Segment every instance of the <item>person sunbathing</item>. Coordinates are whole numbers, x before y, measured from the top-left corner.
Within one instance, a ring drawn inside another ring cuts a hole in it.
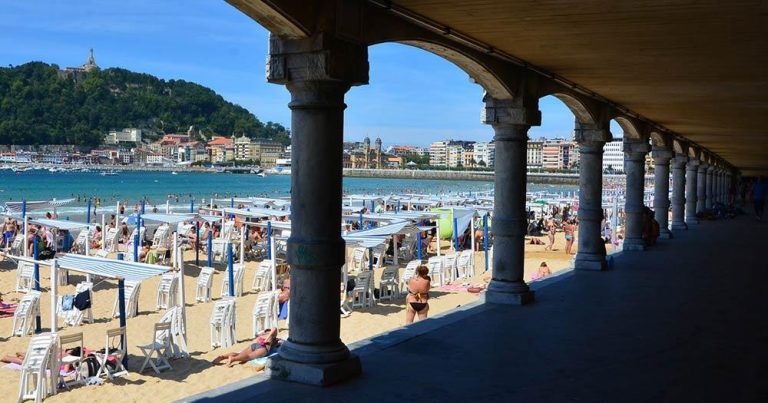
[[[226,366],[231,367],[238,363],[245,363],[254,359],[259,358],[266,357],[273,349],[279,345],[277,338],[277,328],[265,329],[260,336],[255,341],[255,342],[238,353],[229,353],[218,356],[212,362],[214,366],[222,363],[226,361]]]

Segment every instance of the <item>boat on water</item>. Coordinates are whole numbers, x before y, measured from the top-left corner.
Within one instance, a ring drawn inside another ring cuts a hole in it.
[[[99,174],[102,176],[117,176],[118,174],[117,172],[113,170],[108,170],[110,171],[103,171]]]
[[[172,171],[171,174],[173,175],[177,175],[179,174],[175,171]]]
[[[264,172],[260,172],[256,174],[258,175],[256,176],[261,177],[266,177],[266,173]]]

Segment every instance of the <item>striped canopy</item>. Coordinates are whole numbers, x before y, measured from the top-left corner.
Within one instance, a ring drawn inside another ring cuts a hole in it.
[[[343,238],[348,245],[353,245],[360,246],[366,248],[375,248],[383,244],[388,241],[388,238],[380,237],[371,237],[348,235],[343,236]]]
[[[90,226],[94,225],[90,224],[78,222],[65,220],[60,220],[44,219],[30,219],[29,222],[33,224],[38,224],[47,227],[70,231],[72,230],[81,229]]]
[[[349,235],[357,237],[364,236],[362,237],[377,236],[388,236],[396,234],[409,234],[418,232],[418,229],[414,225],[407,221],[402,221],[382,226],[349,234]]]
[[[180,223],[190,221],[196,218],[196,214],[168,214],[149,213],[141,215],[141,218],[146,221],[151,221],[171,224],[172,225],[176,225]]]
[[[70,203],[76,200],[73,197],[68,199],[55,200],[45,201],[26,201],[26,211],[36,210],[53,209]],[[5,205],[7,212],[21,212],[24,202],[6,202]]]
[[[114,279],[122,278],[129,281],[135,281],[140,282],[146,279],[154,276],[161,275],[171,269],[164,266],[94,257],[75,254],[66,254],[55,259],[61,269],[77,271],[83,273],[101,276]]]

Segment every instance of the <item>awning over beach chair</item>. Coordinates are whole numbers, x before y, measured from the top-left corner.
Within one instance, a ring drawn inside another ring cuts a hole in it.
[[[129,281],[135,281],[139,282],[152,277],[160,275],[170,270],[170,267],[157,265],[87,256],[75,254],[66,254],[55,259],[61,269],[71,270],[87,274],[95,275],[115,279],[121,278]]]
[[[350,235],[346,235],[342,237],[348,245],[354,245],[366,248],[374,248],[378,247],[386,242],[388,242],[388,238],[382,237],[365,237]]]
[[[410,234],[419,232],[417,227],[408,221],[402,221],[378,227],[349,234],[351,236],[359,237],[384,236],[388,236],[396,234]]]
[[[30,219],[28,223],[34,224],[38,224],[46,227],[55,228],[63,230],[70,231],[84,228],[90,226],[95,226],[95,224],[91,224],[65,220],[39,219]]]
[[[146,221],[152,221],[156,222],[167,223],[170,225],[178,225],[179,223],[186,222],[193,220],[198,216],[194,214],[168,214],[148,213],[146,214],[142,214],[141,218]]]
[[[24,201],[14,202],[6,202],[5,207],[8,212],[21,212],[23,204],[26,203],[26,211],[36,210],[55,209],[62,206],[70,203],[76,200],[75,198],[70,198],[68,199],[55,200],[45,201],[30,201],[22,202]]]

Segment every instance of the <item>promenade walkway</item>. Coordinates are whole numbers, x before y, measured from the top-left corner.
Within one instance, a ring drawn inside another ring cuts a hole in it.
[[[267,380],[262,375],[194,398],[204,401],[211,400],[274,402],[447,402],[483,401],[490,402],[585,402],[686,401],[737,402],[768,401],[768,223],[744,217],[727,221],[705,222],[688,231],[678,232],[674,240],[664,241],[645,253],[615,255],[612,270],[604,272],[571,272],[537,285],[536,303],[522,307],[477,305],[352,346],[362,358],[364,373],[360,379],[323,389],[314,387]]]

